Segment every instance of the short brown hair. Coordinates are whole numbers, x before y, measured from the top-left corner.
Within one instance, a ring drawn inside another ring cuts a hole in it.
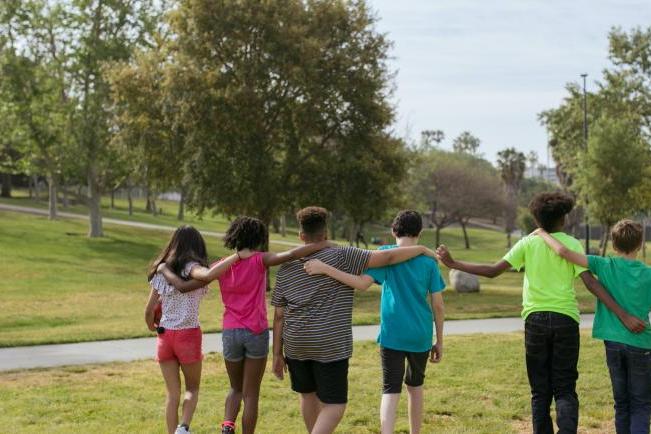
[[[641,247],[643,236],[643,228],[641,224],[629,219],[623,219],[616,223],[611,230],[611,234],[614,248],[620,252],[625,253],[630,253]]]
[[[305,234],[310,237],[323,234],[326,230],[327,226],[327,217],[328,213],[325,208],[315,206],[311,206],[302,209],[297,212],[296,217],[300,227],[300,230]]]

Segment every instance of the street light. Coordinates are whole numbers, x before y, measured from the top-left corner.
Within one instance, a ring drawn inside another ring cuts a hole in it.
[[[587,101],[586,84],[587,72],[580,75],[583,79],[583,130],[584,146],[586,153],[588,148],[588,131],[587,108]],[[585,201],[585,208],[584,212],[585,220],[585,232],[586,236],[585,245],[585,251],[586,255],[590,253],[590,228],[588,216],[588,199],[586,196]]]

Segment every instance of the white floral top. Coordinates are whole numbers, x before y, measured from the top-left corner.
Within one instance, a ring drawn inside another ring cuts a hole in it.
[[[195,328],[200,326],[198,317],[200,301],[207,292],[209,288],[203,287],[189,292],[183,293],[179,292],[175,287],[169,284],[162,273],[156,273],[149,283],[151,287],[157,291],[161,298],[162,306],[162,314],[160,325],[166,329],[174,330]],[[184,268],[181,273],[181,277],[188,278],[193,267],[199,265],[197,262],[189,262]]]

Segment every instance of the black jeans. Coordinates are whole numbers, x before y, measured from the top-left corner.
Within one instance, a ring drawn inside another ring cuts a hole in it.
[[[550,414],[552,399],[556,401],[556,420],[560,434],[573,434],[577,433],[579,401],[576,392],[576,382],[578,378],[577,368],[580,342],[578,323],[569,316],[553,312],[533,312],[527,318],[525,324],[525,340],[527,372],[531,390],[532,421],[534,434],[554,434],[554,429]]]
[[[635,347],[620,343],[605,341],[606,357],[612,385],[615,404],[615,425],[617,434],[649,434],[651,407],[651,350]]]

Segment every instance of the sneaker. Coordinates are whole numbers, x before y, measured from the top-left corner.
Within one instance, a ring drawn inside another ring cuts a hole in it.
[[[176,434],[191,434],[189,428],[184,425],[179,425],[176,430],[175,433]]]
[[[235,430],[234,426],[222,424],[221,433],[224,434],[235,434]]]

